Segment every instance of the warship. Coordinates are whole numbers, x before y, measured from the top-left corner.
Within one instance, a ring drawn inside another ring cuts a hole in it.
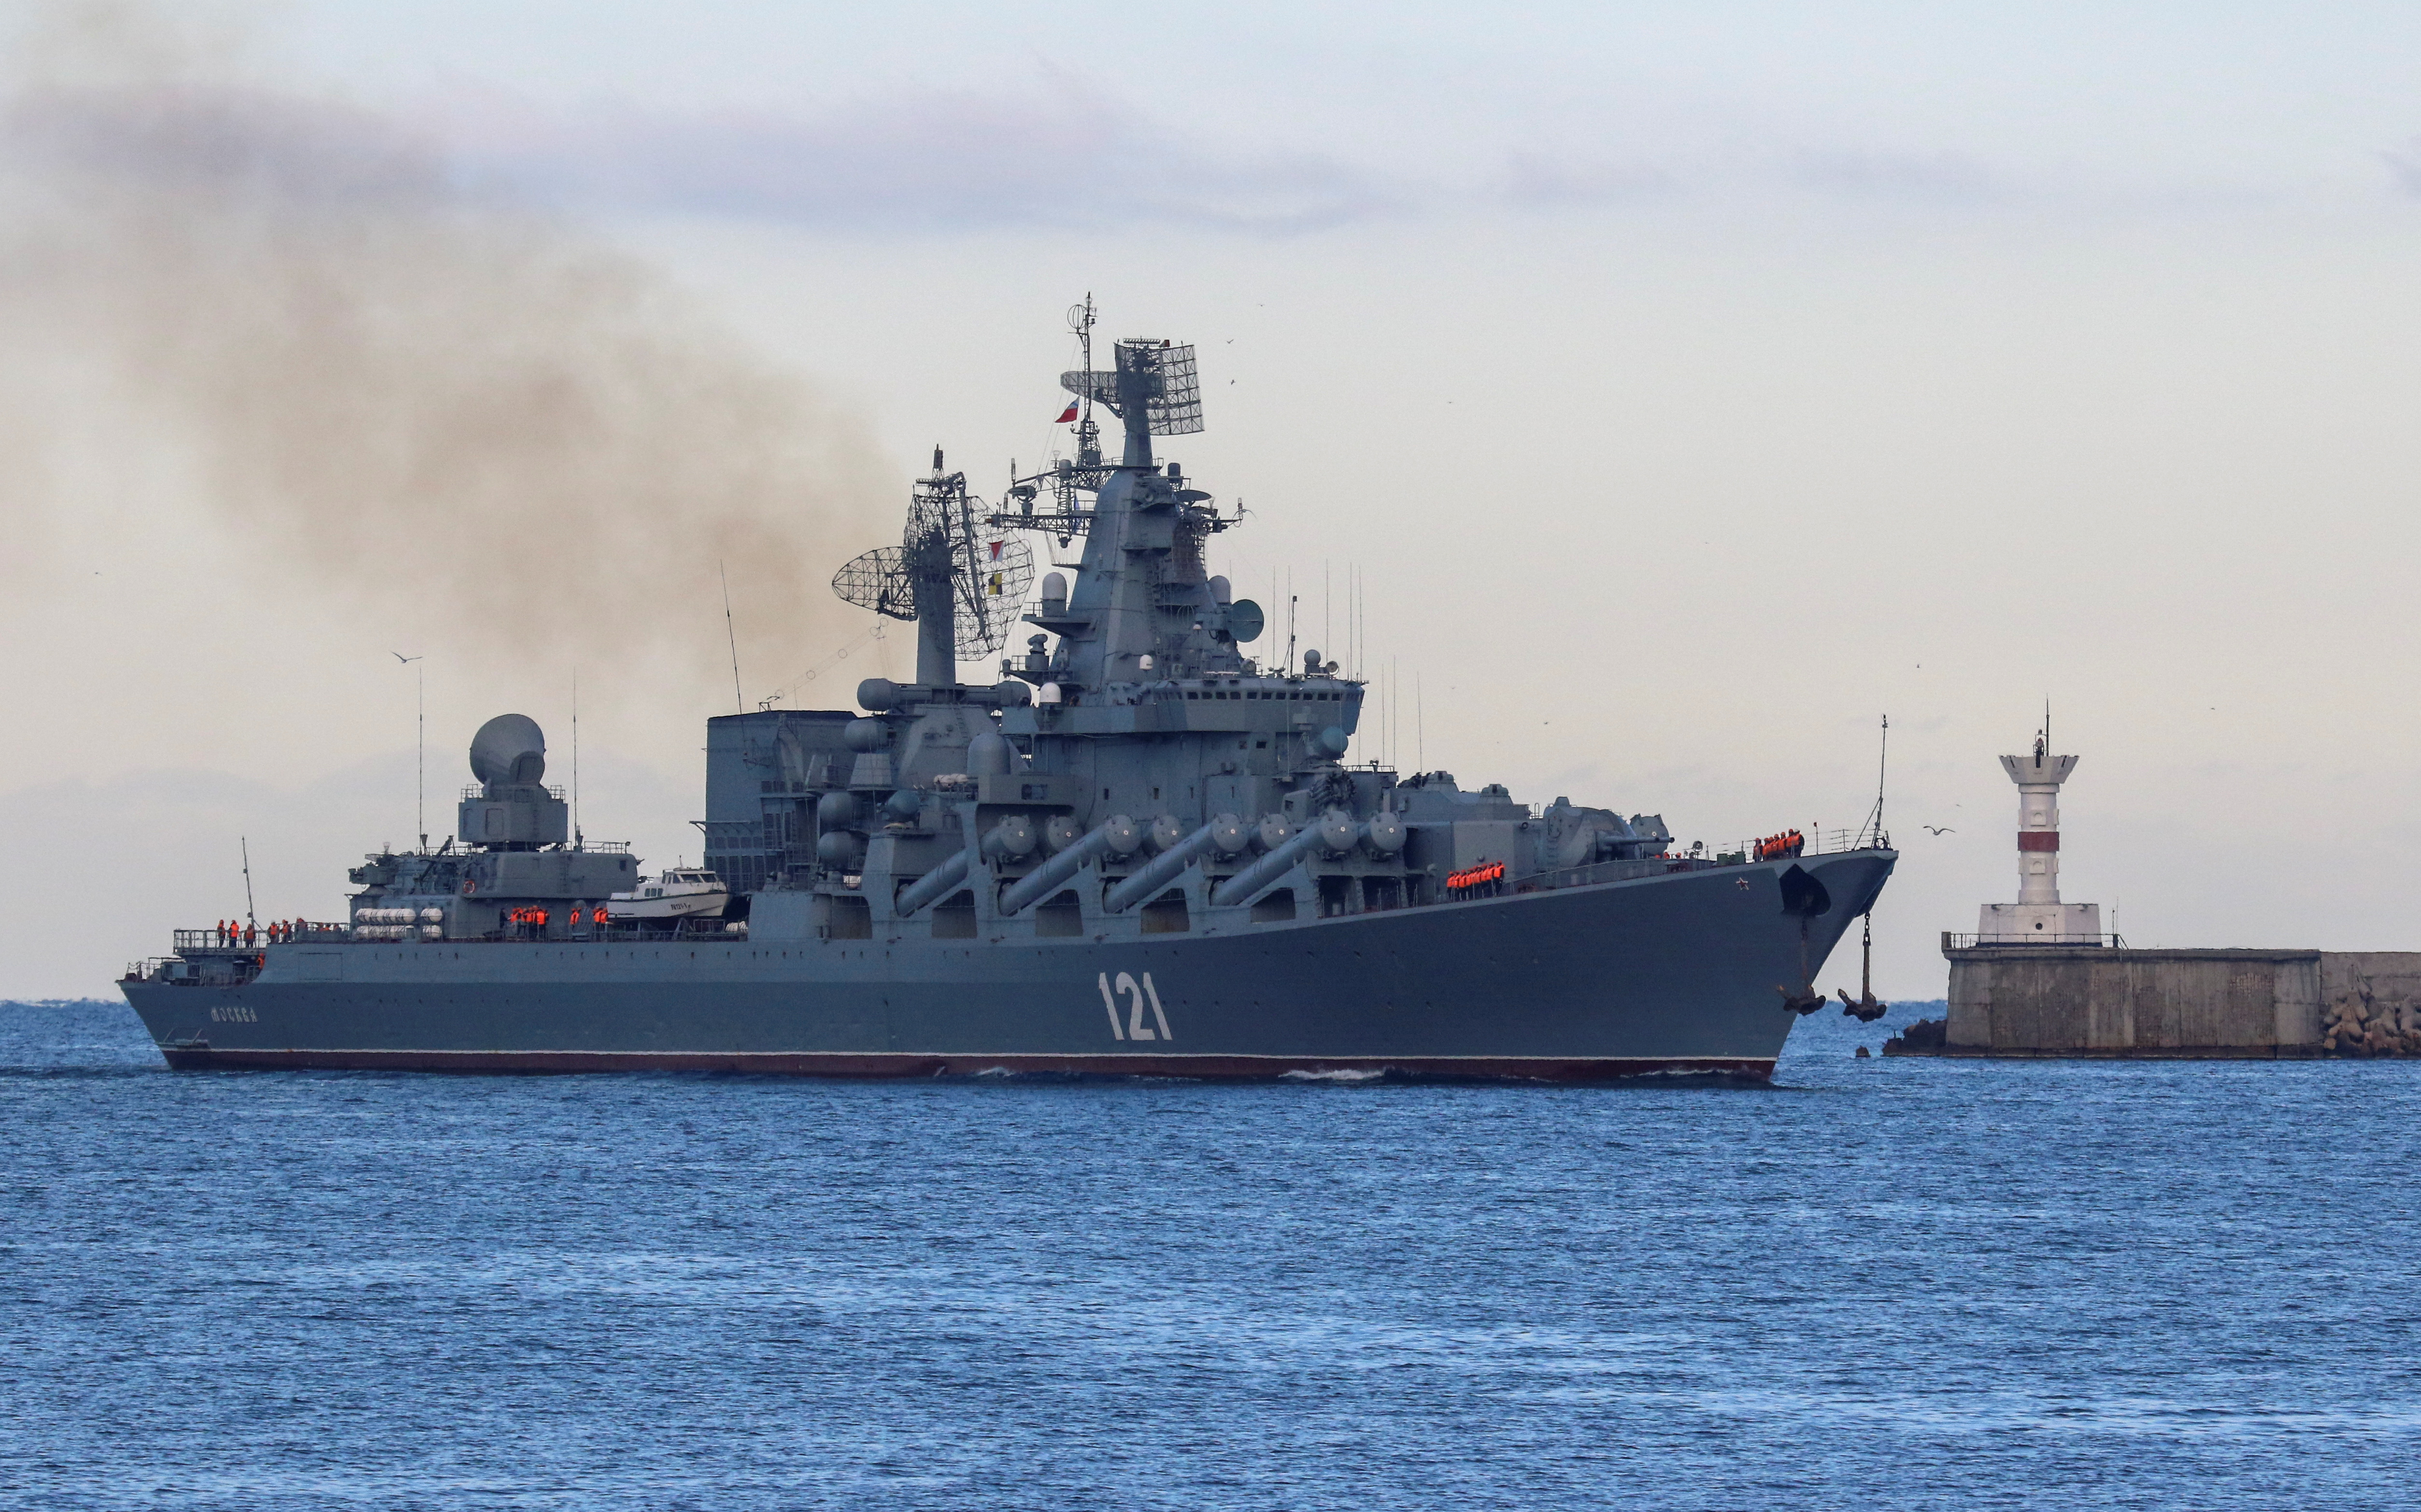
[[[1068,453],[986,503],[936,450],[931,475],[914,483],[903,539],[849,561],[833,581],[842,600],[915,627],[916,681],[864,680],[854,711],[766,707],[708,721],[703,864],[648,883],[628,846],[592,842],[571,827],[536,723],[504,714],[476,732],[454,838],[366,857],[343,922],[230,922],[175,933],[173,955],[131,965],[120,986],[170,1067],[536,1071],[670,1069],[849,1076],[989,1075],[1585,1081],[1659,1074],[1768,1079],[1796,1019],[1823,1005],[1812,976],[1879,895],[1897,862],[1880,819],[1829,847],[1782,835],[1734,850],[1678,846],[1659,815],[1519,800],[1504,787],[1352,758],[1368,688],[1317,649],[1275,653],[1270,616],[1206,569],[1206,541],[1242,522],[1154,445],[1204,429],[1195,351],[1162,339],[1119,339],[1098,369],[1090,298],[1070,314],[1083,366],[1066,374]],[[992,657],[1025,634],[992,683],[960,681],[961,660]],[[1033,536],[1082,553],[1042,576],[1036,593]]]

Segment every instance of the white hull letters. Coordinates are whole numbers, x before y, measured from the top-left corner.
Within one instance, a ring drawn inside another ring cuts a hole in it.
[[[1134,975],[1121,971],[1116,977],[1115,988],[1107,973],[1099,974],[1098,984],[1114,1037],[1119,1040],[1148,1041],[1174,1039],[1149,972],[1143,974],[1139,987]],[[1130,1005],[1122,1022],[1117,998],[1123,994]],[[1152,1022],[1147,1023],[1143,1014],[1148,1002]]]

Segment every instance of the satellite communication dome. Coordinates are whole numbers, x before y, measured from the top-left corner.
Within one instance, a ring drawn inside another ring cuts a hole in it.
[[[471,743],[469,756],[472,772],[484,785],[536,785],[542,781],[546,766],[544,735],[536,722],[525,715],[511,713],[493,717],[479,727]]]

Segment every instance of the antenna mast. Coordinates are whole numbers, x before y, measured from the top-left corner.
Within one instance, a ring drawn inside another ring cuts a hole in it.
[[[1100,459],[1099,430],[1094,415],[1095,389],[1091,375],[1093,367],[1091,339],[1096,314],[1092,295],[1088,289],[1083,303],[1070,310],[1070,323],[1078,335],[1082,356],[1081,370],[1086,375],[1081,397],[1082,409],[1077,430],[1078,462],[1084,465],[1097,464]]]
[[[246,891],[246,917],[248,925],[257,927],[257,918],[255,914],[253,887],[249,870],[248,849],[248,837],[240,837],[242,859],[242,871]]]
[[[427,850],[426,806],[425,672],[425,656],[405,657],[399,652],[390,651],[401,665],[414,666],[415,673],[416,701],[416,816],[422,851]]]
[[[577,668],[572,673],[571,703],[572,754],[571,812],[575,850],[582,848],[582,836],[578,819],[580,788],[579,778],[579,737]]]
[[[727,571],[724,563],[719,560],[718,570],[722,585],[723,600],[726,617],[726,631],[734,680],[736,712],[745,714],[744,699],[742,694],[740,674],[736,647],[736,634],[728,595]]]
[[[1888,746],[1888,717],[1885,713],[1881,720],[1882,737],[1878,771],[1878,794],[1868,819],[1859,837],[1864,840],[1870,830],[1873,842],[1877,847],[1887,847],[1888,841],[1883,823]]]
[[[1881,737],[1879,754],[1878,790],[1874,824],[1877,844],[1881,846],[1888,843],[1883,822],[1886,785],[1888,744],[1888,717],[1886,713],[1881,716]]]
[[[425,851],[428,848],[425,805],[426,769],[425,709],[425,658],[415,658],[416,695],[416,818],[421,849]]]

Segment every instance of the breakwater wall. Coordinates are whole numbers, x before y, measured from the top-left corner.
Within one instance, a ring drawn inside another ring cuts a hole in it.
[[[2021,1057],[2249,1058],[2421,1054],[2421,952],[2327,952],[2312,949],[2139,949],[2082,945],[1957,945],[1945,935],[1944,952],[1950,964],[1947,1018],[1916,1025],[1885,1045],[1885,1053]]]

